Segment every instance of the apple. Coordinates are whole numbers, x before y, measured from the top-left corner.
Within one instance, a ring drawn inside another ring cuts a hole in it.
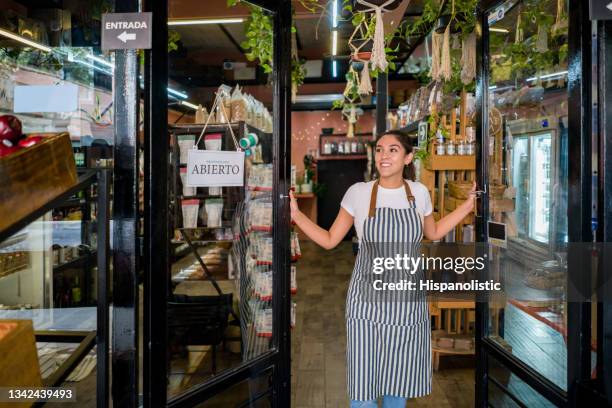
[[[18,118],[12,115],[2,115],[0,118],[0,139],[6,139],[10,141],[14,144],[18,142],[22,135],[22,127],[21,123]]]
[[[18,146],[8,146],[2,143],[0,143],[0,158],[3,157],[7,156],[18,151],[22,149],[22,147]]]
[[[19,146],[25,148],[32,146],[38,143],[42,140],[43,140],[43,137],[39,136],[31,136],[24,139],[19,140],[18,145]]]

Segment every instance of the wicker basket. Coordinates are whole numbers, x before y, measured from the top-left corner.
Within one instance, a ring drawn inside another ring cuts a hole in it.
[[[76,168],[71,142],[68,133],[44,135],[44,140],[33,146],[19,151],[0,159],[0,213],[0,231],[5,229],[75,185],[77,181]]]
[[[462,200],[468,199],[469,193],[472,189],[473,183],[472,181],[449,181],[448,184],[449,196]],[[490,197],[494,199],[499,199],[503,198],[503,194],[506,188],[506,185],[500,185],[496,184],[489,186]]]

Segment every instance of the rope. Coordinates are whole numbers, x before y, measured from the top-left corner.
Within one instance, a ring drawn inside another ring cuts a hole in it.
[[[450,23],[446,28],[443,37],[442,54],[441,59],[440,70],[440,74],[441,78],[447,81],[451,79],[452,75],[452,70],[450,52]]]
[[[368,62],[366,61],[361,72],[361,77],[359,85],[359,95],[370,95],[373,91],[370,75],[368,66]]]
[[[211,112],[214,112],[217,105],[220,105],[222,112],[223,110],[223,115],[227,118],[231,117],[228,116],[223,103],[221,101],[220,93],[216,93],[216,96],[212,107]],[[194,149],[198,150],[198,145],[204,135],[209,124],[210,120],[213,115],[209,114],[203,128],[195,144],[194,145]],[[241,149],[233,131],[231,123],[227,122],[228,127],[235,147],[237,151],[241,151]]]
[[[385,51],[385,45],[384,22],[382,16],[382,11],[388,11],[384,9],[396,0],[389,0],[379,6],[370,3],[364,0],[355,0],[360,4],[366,7],[365,12],[375,12],[375,28],[371,60],[373,69],[378,68],[383,71],[386,71],[388,64]]]
[[[432,34],[432,56],[430,74],[433,81],[439,81],[440,77],[440,59],[441,51],[442,35],[434,31]]]
[[[461,80],[463,84],[467,85],[473,81],[476,75],[476,37],[475,33],[470,33],[463,41],[462,50],[462,54],[461,58],[460,63],[462,67],[461,76]]]

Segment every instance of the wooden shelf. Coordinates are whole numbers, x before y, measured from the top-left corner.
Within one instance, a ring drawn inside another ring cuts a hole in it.
[[[475,156],[457,155],[448,156],[448,155],[441,156],[433,154],[430,155],[425,164],[425,167],[429,170],[476,170]]]
[[[471,355],[475,354],[475,349],[465,350],[456,349],[452,348],[442,348],[434,346],[432,346],[432,352],[437,353],[448,355]]]
[[[315,160],[367,160],[367,155],[321,155]]]

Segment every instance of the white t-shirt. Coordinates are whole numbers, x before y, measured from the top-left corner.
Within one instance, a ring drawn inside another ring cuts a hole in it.
[[[361,242],[364,221],[368,217],[371,193],[373,187],[374,181],[368,182],[360,182],[353,185],[348,189],[343,198],[341,203],[341,207],[354,217],[354,225],[359,239]],[[377,195],[376,208],[385,208],[404,209],[409,208],[409,204],[404,187],[392,189],[385,188],[379,185]],[[423,217],[430,215],[433,211],[430,195],[426,187],[422,183],[406,180],[415,199],[416,208],[419,214]]]

